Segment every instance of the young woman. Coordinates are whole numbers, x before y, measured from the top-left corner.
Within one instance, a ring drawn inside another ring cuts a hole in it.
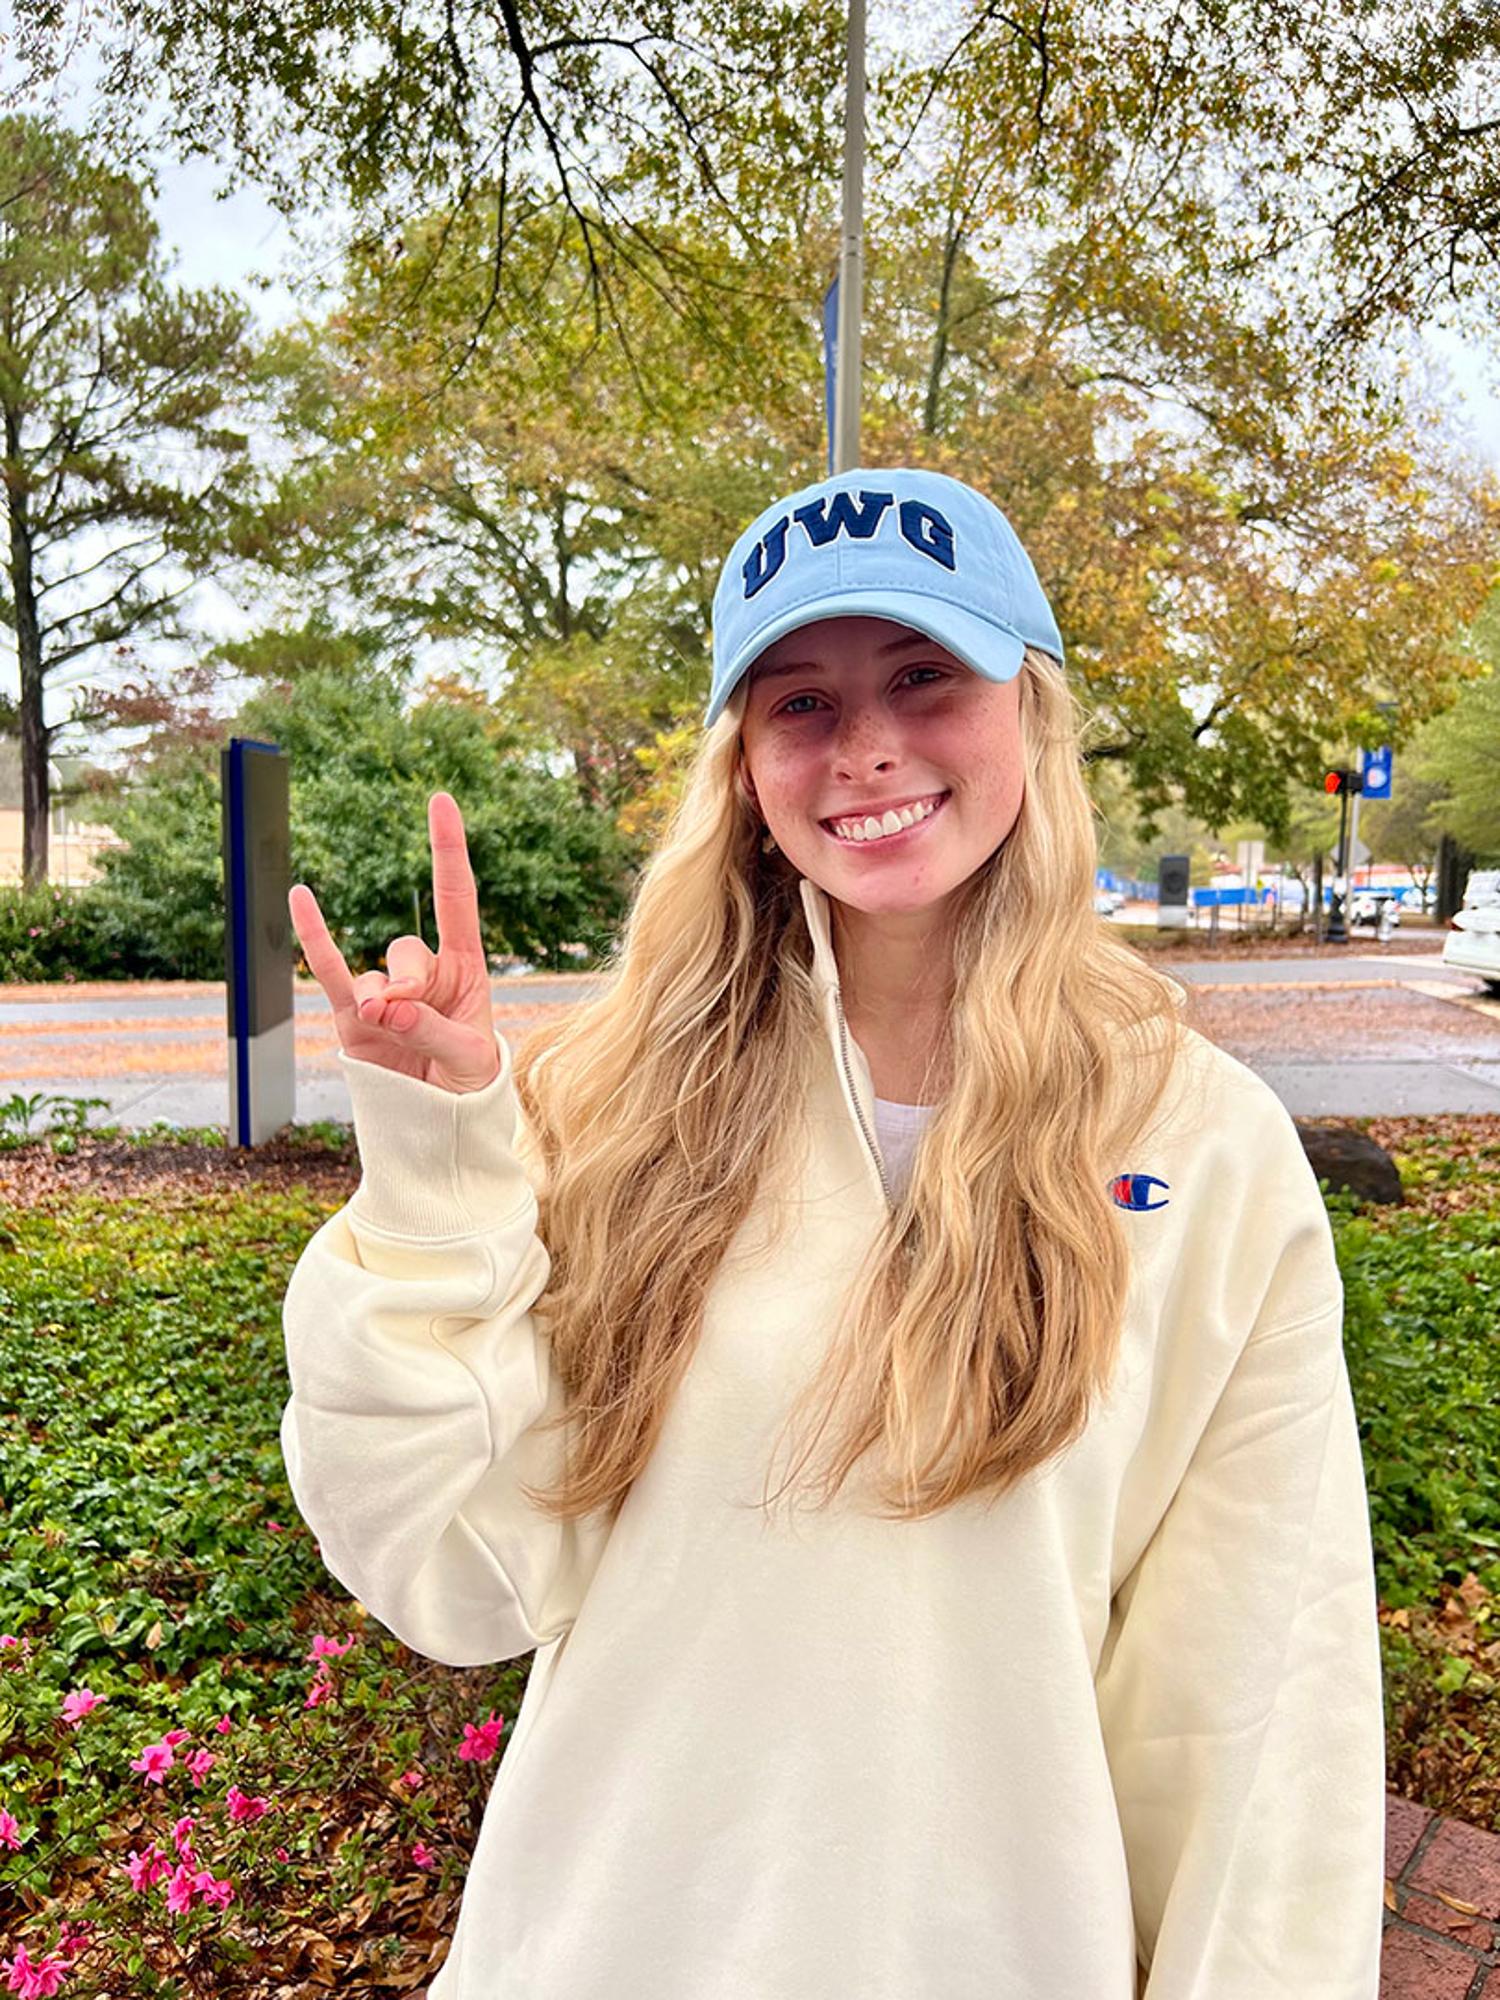
[[[1027,556],[992,503],[954,479],[902,468],[846,473],[770,506],[730,551],[716,599],[709,725],[679,809],[644,874],[605,989],[515,1055],[496,1031],[459,807],[443,792],[429,802],[439,949],[397,937],[384,972],[351,977],[304,886],[291,891],[293,922],[333,1007],[363,1165],[359,1190],[309,1241],[286,1292],[288,1477],[329,1570],[409,1647],[461,1667],[536,1652],[519,1718],[492,1788],[453,1943],[432,2000],[1133,2000],[1376,2000],[1382,1923],[1384,1754],[1376,1600],[1364,1478],[1341,1335],[1342,1288],[1320,1193],[1285,1109],[1249,1070],[1179,1024],[1180,989],[1113,938],[1091,909],[1096,848],[1058,632]]]

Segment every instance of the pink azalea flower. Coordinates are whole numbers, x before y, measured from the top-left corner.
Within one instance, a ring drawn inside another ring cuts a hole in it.
[[[236,1786],[231,1785],[225,1795],[231,1822],[238,1823],[255,1821],[269,1809],[269,1802],[262,1796],[249,1797]]]
[[[195,1886],[205,1901],[222,1909],[228,1906],[235,1896],[232,1885],[227,1879],[217,1880],[209,1870],[202,1870],[195,1876]]]
[[[414,1790],[420,1788],[425,1781],[423,1772],[416,1768],[412,1768],[405,1772],[398,1781]]]
[[[189,1740],[191,1732],[181,1729],[175,1729],[165,1733],[162,1739],[167,1745],[174,1747],[183,1742]]]
[[[224,1714],[214,1726],[218,1733],[226,1734],[231,1732],[233,1725],[230,1715]]]
[[[166,1740],[145,1746],[137,1759],[131,1761],[129,1768],[143,1773],[147,1783],[160,1784],[175,1761],[172,1749]]]
[[[492,1711],[485,1723],[477,1727],[471,1724],[464,1724],[464,1741],[458,1752],[460,1760],[488,1762],[493,1756],[506,1723]]]
[[[184,1862],[180,1862],[169,1881],[166,1897],[166,1904],[169,1911],[175,1914],[183,1913],[190,1909],[194,1892],[197,1886],[197,1873]]]
[[[90,1941],[94,1926],[90,1920],[64,1920],[59,1943],[59,1952],[71,1962],[84,1950]]]
[[[0,1846],[7,1846],[12,1849],[19,1849],[22,1843],[18,1822],[7,1809],[0,1809]]]
[[[309,1659],[318,1659],[341,1656],[346,1653],[354,1643],[352,1635],[340,1642],[321,1633],[314,1635],[311,1648],[305,1657]]]
[[[7,1975],[6,1982],[12,1992],[21,1996],[21,2000],[45,2000],[58,1993],[63,1976],[69,1968],[66,1959],[46,1957],[36,1961],[30,1959],[22,1945],[12,1960],[0,1961],[0,1971]]]
[[[125,1865],[134,1889],[143,1891],[153,1886],[158,1879],[169,1871],[168,1861],[153,1842],[142,1856],[132,1849]]]
[[[191,1835],[197,1821],[193,1815],[184,1815],[175,1822],[172,1832],[172,1838],[180,1858],[186,1860],[191,1859]]]
[[[413,1863],[421,1869],[429,1869],[435,1864],[436,1855],[423,1841],[417,1841],[411,1851]]]
[[[309,1688],[304,1707],[315,1707],[335,1693],[334,1685],[327,1672],[325,1664],[320,1663],[319,1670]]]
[[[23,1665],[31,1650],[31,1642],[28,1638],[6,1633],[0,1635],[0,1665],[19,1668]]]
[[[196,1787],[201,1786],[209,1771],[218,1759],[207,1749],[200,1749],[188,1760],[187,1767],[193,1783]]]
[[[276,1858],[283,1863],[289,1862],[289,1855],[287,1850],[282,1846],[278,1846],[274,1851]]]
[[[62,1711],[63,1718],[70,1726],[77,1728],[88,1713],[101,1704],[104,1699],[85,1687],[69,1693],[64,1699]]]
[[[284,1532],[282,1526],[279,1522],[269,1519],[265,1523],[265,1527],[269,1532],[278,1533]]]

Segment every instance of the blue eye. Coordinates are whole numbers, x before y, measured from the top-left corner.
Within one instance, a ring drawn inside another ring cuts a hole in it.
[[[785,715],[796,714],[806,714],[812,711],[796,709],[796,703],[806,701],[816,702],[819,698],[809,693],[789,698],[777,713]],[[916,666],[906,670],[903,679],[910,681],[911,675],[924,674],[939,680],[946,678],[945,669],[928,666]],[[919,686],[930,684],[924,682],[914,683]]]

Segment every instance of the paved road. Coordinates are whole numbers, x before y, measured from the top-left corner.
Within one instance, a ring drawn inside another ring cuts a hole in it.
[[[1262,1074],[1296,1116],[1500,1111],[1500,1002],[1486,998],[1479,980],[1443,967],[1435,951],[1391,951],[1159,961],[1189,988],[1203,1028]],[[58,992],[0,988],[0,1103],[11,1094],[101,1098],[87,1120],[141,1129],[153,1123],[226,1128],[228,1116],[226,1016],[222,982],[157,990],[106,986]],[[315,984],[300,981],[296,996],[297,1120],[347,1119],[350,1115],[327,1004]],[[497,1023],[512,1038],[526,1033],[554,1006],[577,1001],[593,989],[587,979],[496,979],[491,988]]]

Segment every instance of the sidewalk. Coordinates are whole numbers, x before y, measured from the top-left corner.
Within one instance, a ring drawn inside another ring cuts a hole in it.
[[[1436,1814],[1388,1793],[1386,1832],[1386,1912],[1379,2000],[1500,2000],[1500,1835]]]
[[[1188,989],[1187,1021],[1266,1080],[1294,1118],[1500,1113],[1500,1002],[1477,996],[1477,981],[1447,975],[1428,954],[1387,960],[1245,962],[1231,967],[1185,961],[1170,968]],[[143,1129],[155,1123],[228,1130],[228,1060],[223,983],[151,983],[78,989],[0,988],[0,1095],[103,1098],[86,1122]],[[351,1111],[328,1006],[312,981],[298,981],[295,1000],[296,1122],[350,1121]],[[495,1024],[514,1045],[554,1011],[589,989],[581,979],[497,980],[491,988]]]

